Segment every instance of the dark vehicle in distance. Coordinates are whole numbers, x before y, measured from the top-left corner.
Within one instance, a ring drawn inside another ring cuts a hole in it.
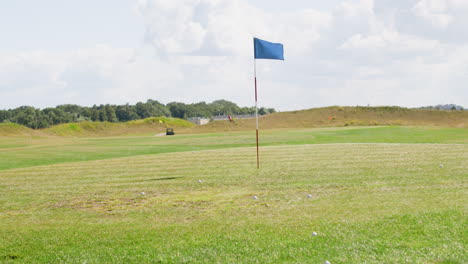
[[[166,131],[166,135],[175,135],[174,129],[172,128],[167,128]]]

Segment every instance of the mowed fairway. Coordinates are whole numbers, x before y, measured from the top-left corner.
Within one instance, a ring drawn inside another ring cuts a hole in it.
[[[332,263],[466,263],[468,256],[467,250],[468,150],[466,129],[439,129],[385,127],[352,129],[308,129],[285,131],[264,131],[261,152],[261,169],[257,170],[252,133],[186,135],[171,137],[143,137],[88,139],[41,139],[26,141],[22,139],[3,140],[0,179],[0,262],[11,263],[323,263],[328,260]],[[36,163],[28,163],[27,157],[32,157]],[[9,161],[16,165],[8,168]]]

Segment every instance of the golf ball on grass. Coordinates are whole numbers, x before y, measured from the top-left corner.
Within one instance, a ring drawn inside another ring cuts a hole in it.
[[[311,236],[312,235],[313,236],[317,236],[318,235],[317,232],[312,232]]]
[[[141,195],[145,195],[145,192],[141,192]]]
[[[329,261],[325,261],[324,264],[330,264],[330,262]]]
[[[257,200],[259,198],[256,196],[251,197],[255,200]]]
[[[312,198],[312,194],[308,194],[307,196],[308,198]]]
[[[203,181],[199,179],[198,182],[201,183]]]
[[[441,168],[445,167],[441,164],[438,166]]]

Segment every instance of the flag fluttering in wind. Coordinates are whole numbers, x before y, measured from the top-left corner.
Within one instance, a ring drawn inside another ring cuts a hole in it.
[[[263,40],[254,37],[254,67],[255,95],[256,129],[256,136],[257,158],[257,168],[259,168],[259,138],[258,107],[257,84],[256,71],[256,59],[265,59],[280,60],[284,60],[284,51],[283,44],[279,43],[274,43]]]
[[[256,38],[254,38],[254,55],[255,59],[269,59],[280,60],[284,60],[284,52],[283,45],[279,43],[274,43],[263,40]]]

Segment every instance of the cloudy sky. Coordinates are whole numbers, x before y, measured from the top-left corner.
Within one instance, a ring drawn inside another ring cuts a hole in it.
[[[396,105],[408,107],[452,103],[468,106],[468,0],[295,0],[291,1],[255,0],[87,0],[74,1],[53,0],[17,0],[0,2],[0,106],[0,110],[26,105],[42,108],[68,103],[90,106],[94,104],[131,104],[151,98],[166,103],[177,101],[188,103],[221,99],[231,100],[242,106],[254,105],[252,37],[283,43],[285,48],[285,61],[257,60],[257,72],[259,91],[259,104],[283,111],[333,105]]]

